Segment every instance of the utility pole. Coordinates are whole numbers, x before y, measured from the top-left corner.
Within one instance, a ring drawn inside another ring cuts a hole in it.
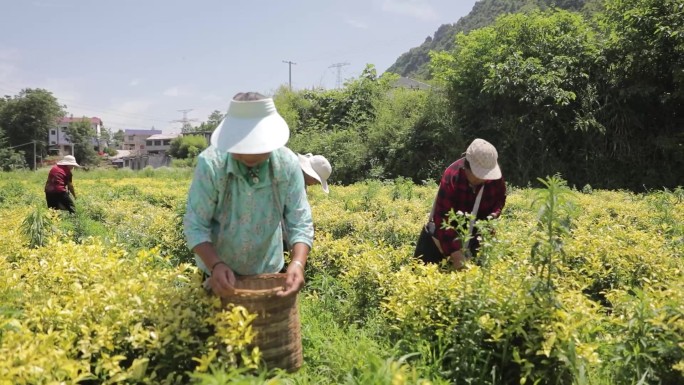
[[[335,68],[337,69],[336,88],[340,88],[341,84],[341,68],[344,66],[349,65],[351,64],[347,62],[344,62],[340,63],[335,63],[329,66],[329,68]]]
[[[18,145],[7,147],[7,149],[11,149],[20,147],[25,146],[31,144],[33,144],[33,171],[36,171],[37,167],[37,161],[36,146],[36,142],[37,141],[33,140],[32,141]]]
[[[196,119],[188,119],[187,116],[188,112],[190,112],[194,110],[192,109],[186,109],[182,110],[177,110],[177,111],[182,113],[184,118],[177,120],[170,121],[173,123],[182,123],[182,128],[180,132],[185,133],[191,128],[190,123],[192,121],[196,121]]]
[[[289,70],[289,86],[290,92],[292,89],[292,80],[291,71],[292,65],[296,65],[297,63],[290,61],[283,60],[283,64],[284,63],[288,64]]]

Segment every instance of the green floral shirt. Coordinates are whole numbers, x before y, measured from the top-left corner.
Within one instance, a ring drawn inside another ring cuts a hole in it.
[[[279,272],[284,264],[283,251],[282,220],[288,228],[288,244],[303,243],[312,246],[314,232],[310,206],[307,199],[303,176],[296,155],[290,150],[283,147],[271,153],[270,158],[259,169],[259,181],[255,183],[241,172],[235,159],[228,153],[221,152],[211,146],[200,154],[188,196],[186,213],[184,219],[184,231],[189,249],[203,242],[212,242],[220,258],[237,274],[248,275]],[[208,269],[197,255],[197,265],[208,274]]]

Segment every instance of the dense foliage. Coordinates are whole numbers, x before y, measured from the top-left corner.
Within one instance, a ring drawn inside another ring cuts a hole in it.
[[[42,89],[35,89],[27,88],[13,96],[5,95],[0,101],[0,127],[6,137],[6,143],[0,143],[0,147],[3,151],[5,158],[15,159],[17,152],[21,151],[27,164],[33,165],[35,156],[42,156],[47,153],[47,146],[48,130],[54,126],[58,119],[64,115],[64,106],[59,104],[56,97],[49,91]],[[33,150],[33,142],[35,142],[36,154]],[[9,164],[16,164],[13,160]],[[2,168],[8,168],[4,164]]]
[[[36,173],[14,172],[0,175],[0,212],[5,224],[0,229],[0,355],[0,384],[94,383],[166,384],[428,384],[467,383],[490,384],[680,384],[684,376],[684,274],[681,267],[684,244],[684,190],[637,193],[585,190],[570,190],[559,176],[541,180],[542,189],[516,189],[510,191],[502,219],[491,223],[478,258],[463,272],[454,272],[445,266],[424,266],[412,260],[413,243],[432,203],[436,186],[417,186],[402,178],[389,183],[371,181],[350,186],[333,186],[328,196],[314,186],[308,189],[316,226],[315,246],[306,269],[307,285],[300,298],[305,367],[292,374],[257,370],[259,353],[247,345],[254,334],[249,325],[253,316],[238,308],[221,311],[200,286],[200,278],[183,243],[179,220],[192,173],[185,169],[76,171],[74,181],[80,193],[75,216],[43,209],[42,187],[47,169]]]
[[[607,0],[592,16],[560,10],[534,11],[503,16],[489,26],[458,35],[451,51],[433,52],[431,66],[435,78],[433,88],[426,91],[396,88],[393,75],[387,73],[378,78],[370,66],[359,78],[349,80],[342,90],[292,92],[281,88],[275,96],[278,107],[293,128],[292,148],[299,152],[316,152],[329,157],[334,169],[332,179],[346,184],[366,179],[407,177],[417,182],[436,179],[448,164],[459,157],[473,138],[480,137],[492,142],[497,147],[506,180],[516,185],[536,185],[538,177],[561,173],[571,185],[639,190],[663,187],[674,188],[684,184],[684,99],[682,70],[684,66],[684,0]],[[567,2],[568,8],[579,6],[579,2]]]
[[[66,129],[66,133],[69,137],[71,143],[73,143],[73,154],[81,165],[93,165],[98,163],[99,159],[92,139],[96,137],[96,133],[92,126],[89,118],[83,116],[83,119],[72,121]]]

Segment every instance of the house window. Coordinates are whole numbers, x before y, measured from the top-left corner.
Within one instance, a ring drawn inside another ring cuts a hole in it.
[[[52,129],[54,130],[51,130],[51,135],[56,135],[56,130]]]
[[[57,143],[55,141],[51,141],[52,146],[53,145]]]
[[[154,143],[155,146],[160,146],[162,145],[162,141],[160,140],[155,140]]]
[[[135,137],[133,136],[129,136],[128,139],[130,141],[134,141],[135,139]]]
[[[152,142],[154,141],[150,140],[147,140],[146,143],[147,146],[151,146],[153,145]]]
[[[163,143],[164,146],[169,146],[171,141],[172,140],[164,140]]]
[[[141,150],[145,148],[145,145],[140,145],[140,148]]]

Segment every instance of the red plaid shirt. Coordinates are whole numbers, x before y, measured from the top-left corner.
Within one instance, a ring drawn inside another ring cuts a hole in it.
[[[469,184],[464,166],[465,159],[461,158],[449,166],[443,174],[435,203],[434,219],[436,230],[434,235],[440,242],[444,254],[449,255],[453,252],[461,249],[461,243],[454,229],[446,230],[442,228],[442,224],[451,208],[454,212],[461,211],[468,214],[472,211],[478,191],[484,186],[484,189],[477,215],[478,220],[486,219],[489,215],[495,218],[500,215],[506,199],[506,189],[503,177],[497,180],[489,180],[474,190]]]
[[[47,181],[45,187],[45,192],[50,193],[56,193],[67,192],[68,188],[67,189],[68,184],[72,183],[72,174],[67,166],[54,165],[51,169],[49,173]]]

